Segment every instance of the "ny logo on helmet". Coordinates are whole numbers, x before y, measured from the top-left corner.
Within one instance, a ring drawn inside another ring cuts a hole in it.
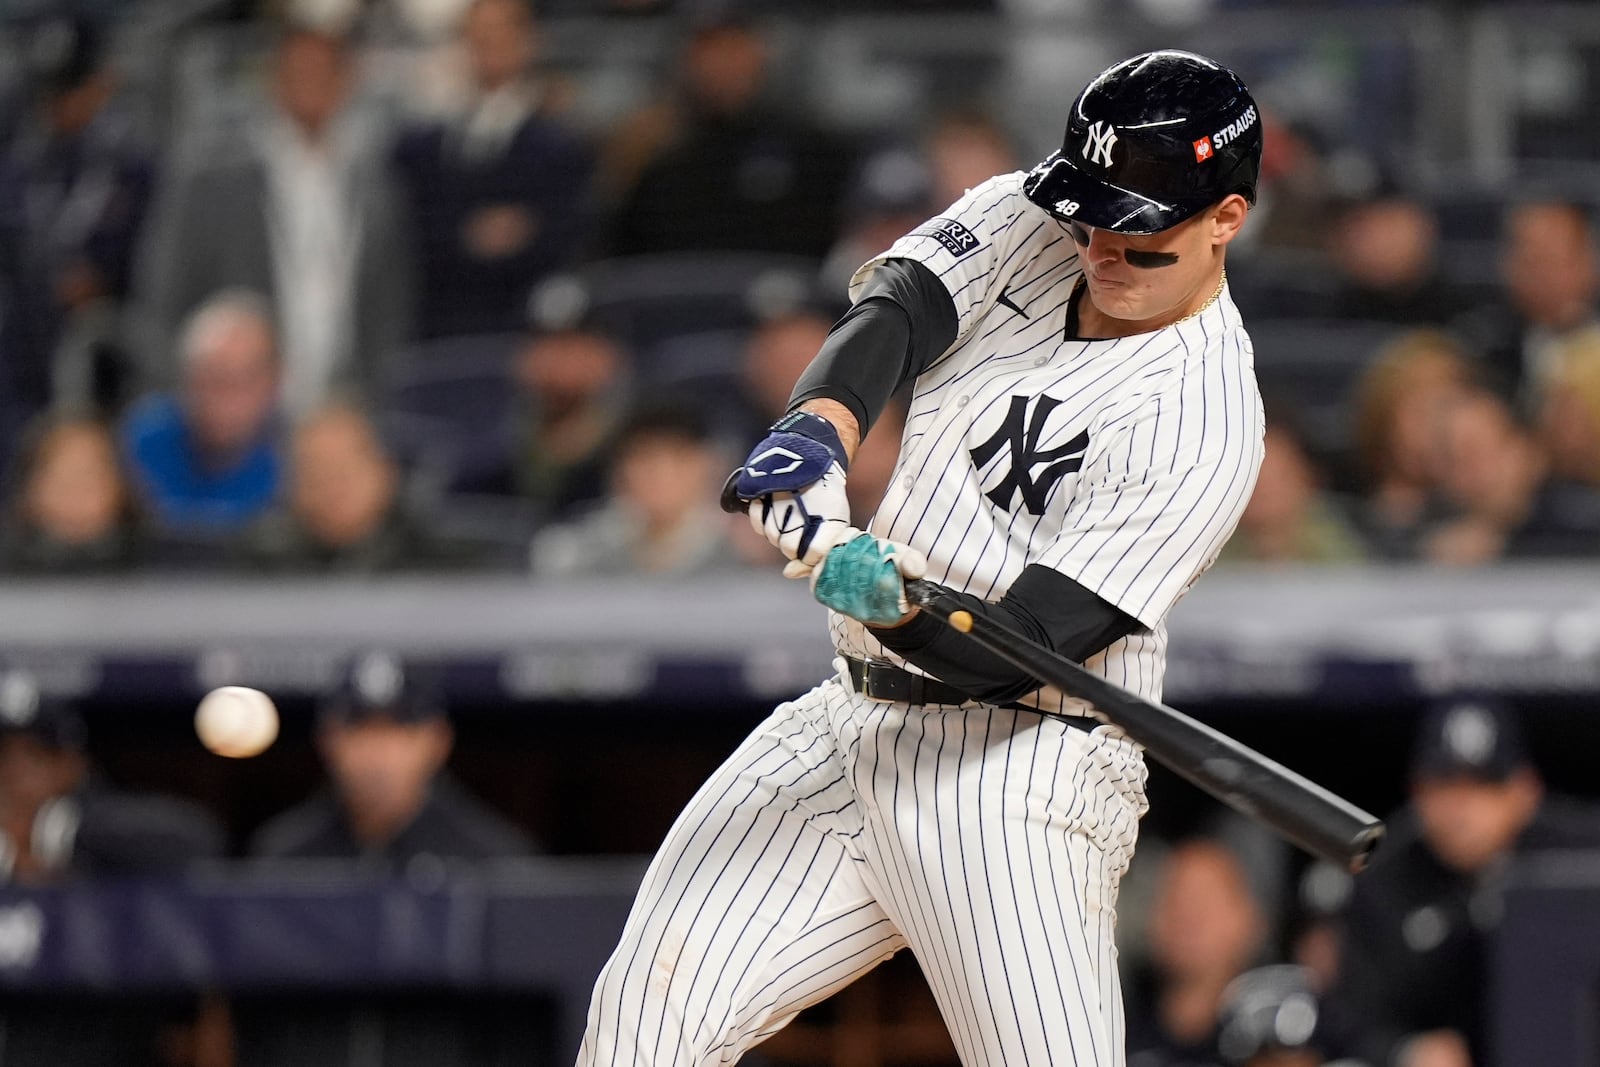
[[[1105,167],[1109,167],[1112,163],[1111,152],[1117,141],[1114,127],[1097,120],[1088,130],[1082,153],[1084,158]]]

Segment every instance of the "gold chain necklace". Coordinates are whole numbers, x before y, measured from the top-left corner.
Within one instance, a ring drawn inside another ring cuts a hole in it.
[[[1227,279],[1225,268],[1221,274],[1216,288],[1207,299],[1199,308],[1168,325],[1176,325],[1199,316],[1217,302],[1226,285]]]

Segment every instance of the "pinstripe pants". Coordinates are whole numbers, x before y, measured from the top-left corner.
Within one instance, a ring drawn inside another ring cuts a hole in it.
[[[778,708],[704,785],[680,816],[646,874],[619,945],[597,981],[578,1064],[599,1067],[732,1064],[753,1045],[906,946],[916,955],[966,1067],[1123,1067],[1123,1016],[1113,936],[1117,893],[1145,807],[1143,755],[1108,727],[1090,733],[1029,713],[989,708],[920,708],[865,700],[837,678]]]

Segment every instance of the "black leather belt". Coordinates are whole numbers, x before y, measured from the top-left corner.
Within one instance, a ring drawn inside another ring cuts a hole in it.
[[[888,663],[865,661],[846,656],[844,660],[854,689],[859,694],[873,700],[914,705],[959,705],[974,701],[973,697],[937,679],[915,674]],[[1084,731],[1090,731],[1103,724],[1094,718],[1062,715],[1021,704],[1011,703],[1002,706],[1008,709],[1034,712],[1047,715]]]

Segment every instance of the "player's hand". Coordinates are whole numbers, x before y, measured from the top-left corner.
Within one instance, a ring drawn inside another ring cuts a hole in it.
[[[730,479],[729,490],[744,505],[754,529],[792,560],[813,567],[849,526],[850,509],[845,490],[845,474],[848,461],[836,430],[825,418],[805,412],[793,412],[779,420]]]
[[[812,594],[823,605],[869,625],[890,626],[897,624],[912,610],[906,596],[905,580],[920,578],[926,573],[927,559],[915,549],[873,536],[850,527],[810,573]],[[792,562],[785,570],[786,575],[795,577],[798,565]]]

